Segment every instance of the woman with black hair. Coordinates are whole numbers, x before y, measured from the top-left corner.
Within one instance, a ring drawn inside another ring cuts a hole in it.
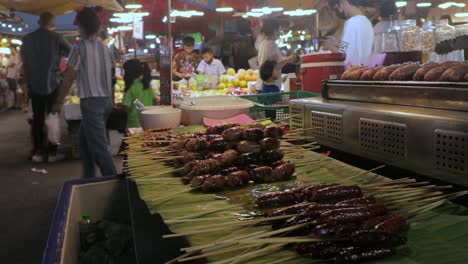
[[[132,59],[125,62],[123,66],[124,70],[124,75],[125,87],[122,105],[128,112],[127,127],[130,128],[140,127],[136,108],[133,102],[137,99],[146,106],[150,106],[155,104],[155,92],[150,88],[151,76],[151,72],[147,63],[134,59]]]
[[[96,177],[95,166],[97,164],[103,176],[114,176],[117,174],[113,159],[110,151],[107,133],[106,122],[112,110],[113,105],[112,98],[112,55],[110,49],[98,38],[98,34],[101,23],[99,18],[95,11],[91,8],[86,7],[77,13],[76,19],[81,39],[77,43],[72,49],[67,60],[68,67],[64,75],[64,80],[59,90],[58,98],[52,112],[58,112],[63,105],[64,99],[69,92],[70,87],[75,79],[77,80],[78,94],[80,98],[80,106],[82,118],[80,128],[80,154],[83,165],[83,177],[87,178]]]

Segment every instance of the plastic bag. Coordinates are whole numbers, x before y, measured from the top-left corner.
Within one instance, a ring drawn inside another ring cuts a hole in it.
[[[47,133],[48,141],[53,144],[58,144],[60,141],[60,118],[58,113],[49,113],[45,122],[46,127],[47,129]]]

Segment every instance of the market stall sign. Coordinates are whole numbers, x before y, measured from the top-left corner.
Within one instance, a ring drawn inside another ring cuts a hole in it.
[[[143,21],[136,21],[134,22],[133,31],[133,37],[136,39],[143,39],[143,29],[144,25]]]
[[[208,9],[215,10],[216,6],[216,0],[181,0],[181,2],[183,2],[199,6],[200,7]]]

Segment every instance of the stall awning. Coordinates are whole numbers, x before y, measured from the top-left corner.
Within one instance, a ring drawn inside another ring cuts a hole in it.
[[[0,6],[3,6],[8,9],[37,15],[43,12],[47,11],[52,13],[56,15],[60,14],[64,14],[75,10],[87,5],[96,6],[101,6],[105,9],[113,11],[122,11],[123,9],[117,2],[116,0],[0,0]]]

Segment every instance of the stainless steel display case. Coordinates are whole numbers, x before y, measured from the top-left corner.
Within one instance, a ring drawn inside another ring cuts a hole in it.
[[[291,111],[303,113],[301,123],[296,120],[296,127],[316,128],[312,130],[307,130],[307,134],[322,145],[374,160],[461,185],[468,186],[468,84],[397,82],[369,82],[327,81],[323,83],[322,98],[297,99],[290,102]]]

